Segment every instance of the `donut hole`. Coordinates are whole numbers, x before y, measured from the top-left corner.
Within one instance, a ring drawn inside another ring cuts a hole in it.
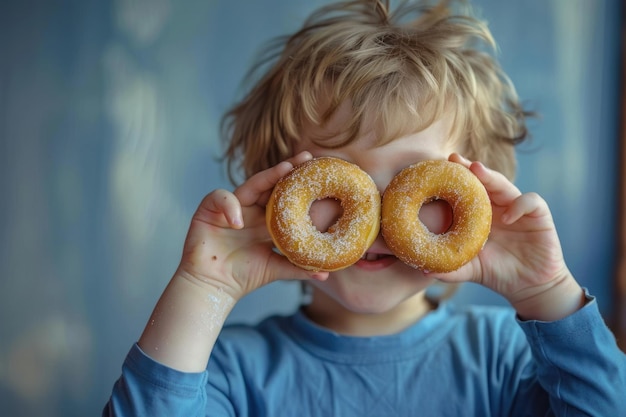
[[[313,202],[309,210],[309,214],[314,227],[319,231],[323,233],[327,232],[330,227],[334,225],[343,214],[343,208],[340,200],[330,197],[327,198],[319,199]]]
[[[452,206],[447,201],[440,199],[433,199],[423,204],[420,208],[418,215],[419,220],[423,223],[430,232],[436,234],[443,234],[447,232],[452,225],[453,219],[453,213]]]

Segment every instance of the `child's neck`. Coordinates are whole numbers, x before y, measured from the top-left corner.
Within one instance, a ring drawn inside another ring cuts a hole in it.
[[[361,313],[350,311],[319,289],[312,287],[312,300],[310,304],[304,307],[304,313],[315,323],[340,334],[365,337],[370,336],[379,336],[395,334],[414,324],[436,307],[435,303],[427,298],[424,291],[413,296],[391,310],[381,313]]]

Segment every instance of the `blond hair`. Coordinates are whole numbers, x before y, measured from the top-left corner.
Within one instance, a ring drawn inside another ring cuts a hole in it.
[[[374,118],[380,145],[395,138],[422,130],[449,112],[453,115],[452,139],[457,141],[457,148],[468,158],[481,161],[512,179],[515,172],[514,146],[527,136],[525,118],[530,114],[523,109],[512,84],[493,56],[496,45],[486,24],[472,16],[469,7],[460,8],[462,13],[453,14],[448,0],[432,5],[430,1],[403,2],[393,11],[388,1],[372,0],[342,2],[324,7],[315,12],[295,34],[277,39],[254,68],[266,71],[248,94],[225,115],[222,126],[223,137],[227,144],[225,156],[231,181],[237,183],[236,172],[241,171],[246,178],[291,156],[306,122],[324,127],[342,103],[351,103],[352,117],[338,143],[322,137],[314,139],[318,145],[330,147],[344,146],[357,138],[366,120]],[[254,69],[250,76],[256,79]]]

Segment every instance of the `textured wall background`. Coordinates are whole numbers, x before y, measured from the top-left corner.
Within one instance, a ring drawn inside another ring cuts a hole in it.
[[[221,113],[240,93],[239,84],[257,49],[271,37],[296,28],[311,9],[328,1],[296,0],[235,1],[217,0],[81,0],[4,0],[0,6],[0,414],[8,416],[75,416],[98,415],[120,370],[124,355],[139,335],[159,294],[175,269],[190,217],[201,198],[213,188],[228,186],[218,162],[217,125]],[[501,59],[527,103],[544,117],[531,125],[535,141],[520,149],[519,187],[541,193],[551,204],[569,265],[580,281],[598,295],[603,313],[611,311],[610,280],[613,272],[614,196],[616,160],[619,0],[529,0],[522,2],[479,1],[475,3],[489,21],[501,48]],[[255,321],[266,314],[291,311],[298,303],[298,285],[277,283],[250,296],[235,309],[231,321]],[[460,302],[503,303],[498,297],[469,284],[457,296]]]

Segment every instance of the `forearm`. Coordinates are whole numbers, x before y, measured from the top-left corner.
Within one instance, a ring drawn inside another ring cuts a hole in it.
[[[562,278],[551,281],[539,287],[519,292],[514,298],[510,300],[519,317],[525,320],[534,320],[548,322],[562,319],[577,311],[585,305],[586,301],[584,291],[569,272],[565,271]]]
[[[212,349],[227,317],[236,301],[228,294],[220,288],[205,284],[177,273],[171,280],[158,302],[148,322],[138,343],[143,351],[155,360],[173,369],[186,372],[199,372],[205,369]]]
[[[572,416],[585,415],[611,416],[620,415],[626,408],[626,356],[618,348],[614,337],[603,321],[594,298],[588,296],[584,308],[562,320],[547,323],[538,321],[519,321],[528,338],[538,370],[538,375],[542,387],[549,393],[552,410],[555,414]]]

